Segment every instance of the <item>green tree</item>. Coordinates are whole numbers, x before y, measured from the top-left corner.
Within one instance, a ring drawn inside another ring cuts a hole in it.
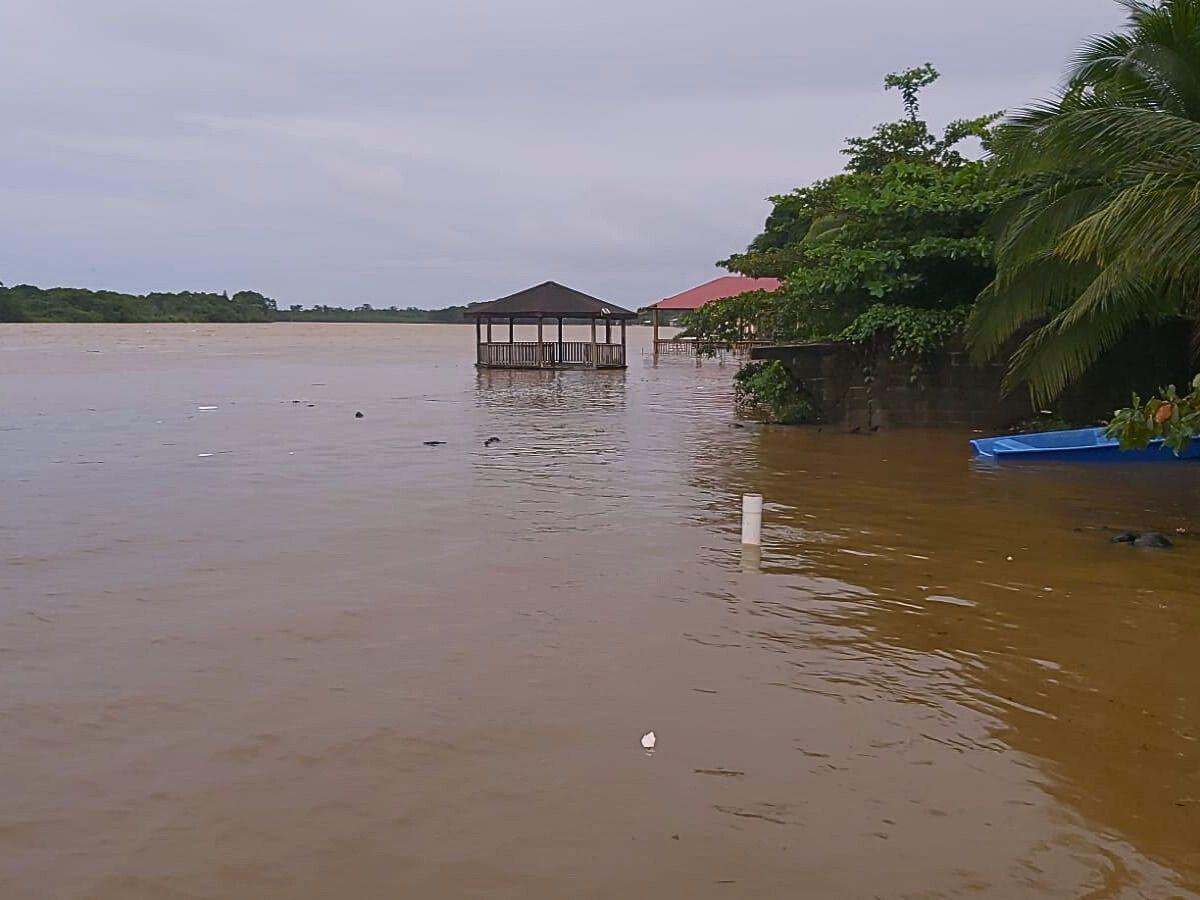
[[[772,199],[773,207],[763,232],[746,249],[721,264],[745,275],[782,277],[786,282],[780,292],[747,295],[704,307],[685,321],[689,331],[703,341],[722,342],[734,338],[749,321],[763,334],[785,342],[862,335],[869,324],[886,329],[898,310],[957,310],[969,304],[992,276],[991,241],[982,226],[1008,194],[983,163],[968,160],[959,149],[971,135],[986,140],[993,115],[954,122],[937,136],[920,117],[919,93],[938,78],[936,70],[927,65],[888,76],[885,87],[901,91],[905,113],[900,121],[878,125],[870,136],[848,140],[844,152],[849,159],[844,173]],[[936,334],[943,334],[945,318],[926,319],[916,316],[905,319],[914,329],[927,320]]]
[[[1049,401],[1096,362],[1137,323],[1200,314],[1200,60],[1200,0],[1165,0],[1157,4],[1120,0],[1130,13],[1126,31],[1091,38],[1073,57],[1067,89],[1053,102],[1039,104],[1013,117],[1000,130],[994,145],[1001,172],[1020,183],[1020,194],[997,216],[997,276],[982,294],[967,328],[978,361],[1003,353],[1014,338],[1021,341],[1011,357],[1005,388],[1027,384],[1037,402]]]

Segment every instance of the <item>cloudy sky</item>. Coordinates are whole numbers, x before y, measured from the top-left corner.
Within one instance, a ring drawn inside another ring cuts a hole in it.
[[[1119,25],[1121,9],[1111,0],[612,0],[4,0],[0,5],[0,281],[135,291],[257,289],[287,303],[433,307],[492,298],[550,278],[634,307],[715,276],[714,261],[743,247],[763,223],[767,197],[839,170],[839,142],[899,113],[899,98],[880,87],[885,73],[929,60],[944,72],[924,104],[933,122],[1015,106],[1053,91],[1067,56],[1083,35]]]

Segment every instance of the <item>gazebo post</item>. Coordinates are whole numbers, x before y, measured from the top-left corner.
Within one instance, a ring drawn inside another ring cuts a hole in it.
[[[605,318],[605,344],[612,344],[611,335],[611,319]]]
[[[539,366],[545,366],[543,343],[543,316],[539,314],[537,321],[538,359]]]
[[[492,344],[492,319],[490,316],[487,318],[486,335],[488,344]]]
[[[483,356],[481,323],[481,319],[477,316],[475,319],[476,331],[477,353],[477,364],[483,362]]]
[[[510,316],[509,319],[509,341],[510,345],[514,343],[514,332],[515,318]]]
[[[596,320],[593,316],[590,320],[591,342],[591,368],[598,368],[597,351],[597,337]]]
[[[557,364],[562,365],[564,361],[563,334],[563,317],[560,315],[557,319],[558,330],[557,343]]]
[[[659,350],[659,308],[655,305],[652,310],[653,344],[653,355],[657,355]]]
[[[621,342],[622,351],[621,358],[622,365],[625,365],[627,361],[626,340],[626,320],[622,319],[620,322]]]

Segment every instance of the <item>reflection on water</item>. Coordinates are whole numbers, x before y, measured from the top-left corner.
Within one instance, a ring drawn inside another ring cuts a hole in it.
[[[472,330],[458,326],[14,326],[2,330],[0,658],[5,674],[0,751],[0,896],[15,897],[629,896],[650,890],[664,896],[1159,896],[1200,894],[1200,720],[1195,538],[1157,555],[1107,543],[1106,527],[1195,528],[1200,486],[1187,467],[975,469],[966,458],[965,435],[919,432],[862,436],[733,424],[729,366],[644,356],[648,336],[634,327],[627,372],[475,371]],[[761,560],[737,547],[739,495],[752,490],[767,497]],[[638,743],[648,730],[659,736],[653,758]]]
[[[986,715],[987,728],[954,741],[966,750],[1027,753],[1039,770],[1030,779],[1095,824],[1105,840],[1126,841],[1182,874],[1175,887],[1200,888],[1200,729],[1200,664],[1193,649],[1200,622],[1194,583],[1198,540],[1185,534],[1175,554],[1124,553],[1107,540],[1121,525],[1186,531],[1200,512],[1200,485],[1187,468],[1145,466],[982,468],[963,465],[960,442],[917,432],[869,438],[767,429],[755,446],[755,467],[745,489],[761,490],[774,501],[766,570],[796,590],[793,599],[772,591],[745,608],[741,633],[764,648],[794,652],[815,641],[831,649],[818,668],[801,652],[787,683],[803,690],[897,700],[927,706],[943,718],[960,705]],[[1118,848],[1101,846],[1126,888],[1139,883]]]

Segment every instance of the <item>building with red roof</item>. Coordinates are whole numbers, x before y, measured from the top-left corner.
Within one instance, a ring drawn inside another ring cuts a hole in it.
[[[677,311],[689,311],[697,309],[711,302],[730,298],[753,291],[776,291],[781,285],[781,280],[774,278],[752,278],[744,276],[731,275],[717,278],[698,286],[659,301],[647,308],[653,309]]]
[[[754,291],[777,291],[783,282],[775,278],[754,278],[743,276],[731,275],[717,278],[683,292],[664,299],[643,309],[651,310],[654,351],[656,355],[661,351],[688,352],[694,349],[694,341],[674,339],[659,340],[660,312],[677,313],[693,311],[713,302],[739,296]]]

